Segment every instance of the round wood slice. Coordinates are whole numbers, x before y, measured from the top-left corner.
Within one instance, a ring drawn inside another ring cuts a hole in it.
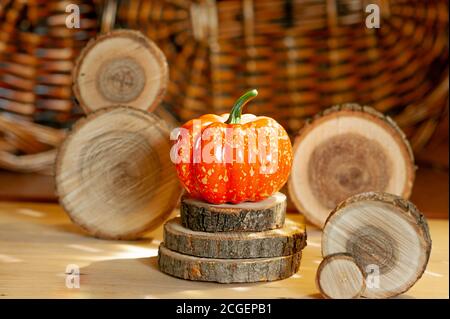
[[[225,204],[215,205],[192,198],[186,195],[182,197],[180,208],[181,219],[183,226],[195,231],[208,232],[226,232],[249,231],[263,231],[282,227],[284,224],[286,208],[286,196],[279,192],[262,201],[256,202],[246,202],[238,204]]]
[[[319,290],[324,297],[330,299],[348,299],[359,298],[365,289],[365,278],[364,273],[351,256],[347,254],[336,254],[325,257],[319,266],[316,275],[316,284]]]
[[[259,232],[222,232],[218,233],[198,232],[190,230],[182,226],[180,217],[176,217],[165,224],[164,229],[164,245],[169,249],[180,253],[199,257],[216,258],[220,259],[225,258],[235,259],[240,258],[252,258],[275,257],[291,255],[300,251],[306,246],[306,230],[304,224],[299,224],[287,219],[284,228]]]
[[[154,43],[138,31],[130,30],[116,30],[101,35],[94,40],[90,41],[82,51],[76,63],[73,73],[73,89],[75,96],[86,113],[112,105],[122,104],[144,110],[153,110],[160,102],[165,92],[168,80],[168,67],[164,54]]]
[[[128,107],[113,107],[97,111],[78,121],[60,149],[57,157],[56,168],[56,184],[60,202],[74,222],[81,226],[94,236],[115,239],[137,239],[144,233],[162,224],[175,207],[181,191],[175,170],[169,156],[170,146],[168,125],[156,115]]]
[[[353,104],[346,104],[333,107],[318,115],[301,130],[294,143],[294,158],[288,186],[290,196],[299,211],[305,215],[315,226],[322,227],[331,210],[340,202],[348,197],[359,193],[371,191],[388,192],[408,198],[412,189],[415,173],[414,158],[409,144],[405,136],[391,118],[384,116],[372,108]]]
[[[431,240],[427,223],[424,217],[412,203],[395,195],[384,193],[370,192],[356,195],[339,204],[329,217],[324,228],[322,238],[322,256],[326,256],[337,253],[348,253],[352,255],[358,265],[369,275],[373,278],[379,274],[379,285],[368,286],[362,296],[373,298],[385,298],[400,294],[408,290],[422,275],[426,268],[431,250]]]
[[[158,264],[161,271],[176,277],[189,280],[217,282],[222,283],[234,283],[261,282],[278,280],[288,278],[297,272],[299,268],[301,259],[301,252],[287,256],[267,258],[241,259],[217,259],[196,257],[178,253],[168,249],[162,244],[159,246]]]

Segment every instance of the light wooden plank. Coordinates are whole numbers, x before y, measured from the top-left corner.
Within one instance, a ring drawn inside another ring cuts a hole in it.
[[[315,285],[315,276],[318,265],[322,259],[320,252],[320,231],[312,226],[307,225],[308,245],[304,250],[300,270],[293,276],[288,279],[266,283],[238,284],[223,284],[188,281],[172,277],[160,272],[157,267],[157,250],[162,238],[162,227],[149,234],[146,239],[138,241],[116,241],[96,239],[88,236],[70,221],[59,206],[51,204],[0,202],[0,298],[215,298],[316,298],[321,297]],[[430,219],[429,223],[433,245],[431,256],[427,271],[414,287],[397,298],[449,298],[449,274],[448,220]],[[80,288],[66,288],[66,267],[71,264],[80,266]],[[289,219],[299,221],[301,217],[299,214],[287,214]],[[23,208],[44,214],[22,214]]]

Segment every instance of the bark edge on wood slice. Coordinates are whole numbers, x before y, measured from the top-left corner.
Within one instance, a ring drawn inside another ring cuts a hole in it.
[[[181,194],[181,189],[173,166],[170,160],[169,125],[163,121],[155,114],[128,107],[119,106],[101,109],[76,122],[71,132],[61,146],[57,154],[55,178],[56,190],[61,204],[73,222],[84,228],[87,232],[96,237],[111,239],[137,239],[146,232],[155,228],[163,223],[174,209]]]
[[[396,123],[390,118],[370,107],[356,104],[345,104],[332,107],[318,114],[301,129],[294,142],[294,157],[291,174],[288,183],[289,194],[297,209],[306,216],[308,220],[317,226],[322,228],[329,213],[339,202],[355,194],[371,191],[388,192],[407,198],[410,196],[415,176],[414,158],[410,145],[405,136]]]
[[[300,266],[301,256],[301,252],[292,255],[286,256],[267,258],[239,259],[219,259],[196,257],[182,254],[169,250],[162,243],[159,247],[158,260],[158,264],[161,271],[172,276],[188,280],[199,281],[205,281],[223,283],[237,283],[260,282],[273,281],[288,278],[297,272]]]
[[[317,270],[316,277],[316,286],[324,297],[328,299],[354,299],[360,297],[364,291],[366,286],[365,281],[365,275],[363,271],[356,263],[353,257],[348,254],[339,253],[325,257],[320,264]]]
[[[101,35],[89,41],[80,54],[77,60],[72,74],[73,90],[76,98],[86,113],[102,108],[120,104],[151,111],[159,104],[163,97],[168,83],[168,66],[165,56],[155,43],[140,32],[135,30],[117,29]]]
[[[300,251],[306,246],[306,231],[304,223],[296,223],[290,220],[286,220],[284,227],[279,229],[257,232],[222,232],[218,233],[200,232],[190,230],[182,226],[180,217],[175,217],[167,222],[164,227],[164,246],[171,250],[182,254],[208,258],[225,259],[261,258],[270,257],[277,257],[291,255]]]
[[[324,257],[337,253],[348,253],[352,255],[356,262],[366,273],[379,274],[379,287],[367,287],[363,294],[364,297],[375,298],[385,298],[395,296],[405,292],[419,280],[426,268],[430,255],[432,243],[427,222],[425,218],[411,202],[393,194],[374,192],[369,192],[353,196],[338,205],[330,215],[323,230],[322,241],[322,253]]]
[[[229,232],[252,231],[263,231],[282,227],[284,224],[286,209],[286,196],[279,191],[265,200],[257,202],[246,202],[238,204],[225,204],[215,205],[192,198],[188,195],[184,195],[181,200],[180,209],[180,213],[183,226],[194,231],[207,232]]]

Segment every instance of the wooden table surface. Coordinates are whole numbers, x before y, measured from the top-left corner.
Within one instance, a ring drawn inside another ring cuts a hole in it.
[[[72,224],[61,208],[55,204],[0,202],[0,298],[320,298],[314,280],[317,267],[321,260],[320,249],[320,231],[308,225],[308,245],[304,251],[302,262],[299,272],[289,279],[267,283],[239,284],[218,284],[186,281],[169,276],[160,272],[157,266],[157,249],[162,237],[161,227],[150,234],[148,238],[140,241],[112,241],[96,239],[88,236],[76,226]],[[429,219],[433,244],[431,257],[427,270],[421,279],[406,293],[398,298],[449,298],[449,236],[447,219]],[[80,288],[66,288],[66,267],[71,264],[80,266]],[[302,217],[298,214],[289,214],[288,218],[299,221]]]

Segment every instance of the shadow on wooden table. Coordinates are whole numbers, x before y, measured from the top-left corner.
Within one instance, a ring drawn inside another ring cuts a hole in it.
[[[278,285],[284,283],[281,281],[266,283],[223,284],[208,282],[201,282],[179,279],[163,273],[159,270],[157,262],[157,256],[153,257],[129,259],[114,259],[91,263],[89,266],[81,268],[81,273],[85,275],[82,279],[81,286],[92,295],[100,294],[104,298],[177,298],[184,299],[207,298],[231,298],[235,299],[258,298],[286,298],[278,296],[271,296],[273,288],[273,284]],[[313,299],[319,299],[324,298],[318,293],[304,295],[300,298]],[[411,299],[415,297],[404,294],[393,298],[398,299]]]
[[[161,272],[158,266],[157,257],[125,259],[114,259],[91,263],[89,266],[81,268],[81,273],[85,274],[84,278],[84,282],[81,283],[82,287],[94,295],[100,292],[104,297],[118,298],[138,297],[149,298],[212,298],[210,290],[221,290],[224,288],[242,287],[251,288],[262,285],[263,283],[229,284],[219,284],[215,283],[190,281],[176,278]],[[222,295],[215,292],[213,297],[224,298],[237,298],[236,292],[228,291]]]
[[[59,224],[56,224],[52,225],[55,230],[64,232],[70,234],[74,234],[85,237],[89,237],[92,238],[92,236],[91,236],[80,227],[72,223],[68,224],[69,223],[63,223]]]

